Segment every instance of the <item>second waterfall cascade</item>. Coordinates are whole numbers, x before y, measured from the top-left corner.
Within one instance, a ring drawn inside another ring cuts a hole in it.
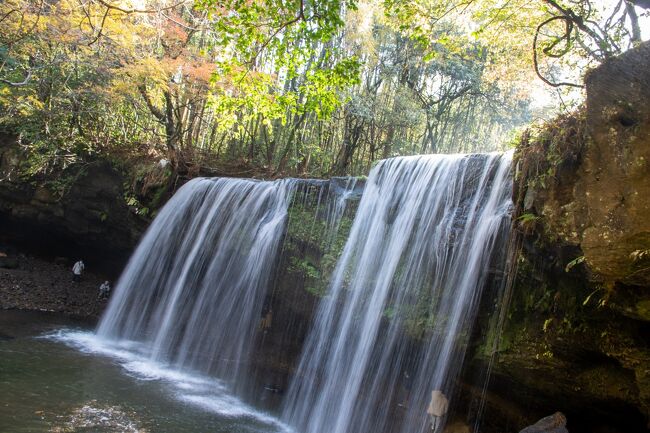
[[[432,390],[440,390],[452,398],[483,288],[491,270],[505,266],[501,258],[510,227],[512,180],[510,174],[511,158],[509,154],[437,155],[397,158],[381,161],[370,173],[348,240],[333,275],[328,294],[321,303],[284,405],[283,419],[301,433],[329,433],[420,432],[429,430],[427,410]]]

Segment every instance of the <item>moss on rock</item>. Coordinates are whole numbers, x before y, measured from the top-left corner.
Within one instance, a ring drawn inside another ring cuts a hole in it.
[[[522,240],[517,273],[512,289],[512,298],[494,370],[497,382],[508,383],[521,404],[533,407],[540,412],[530,414],[531,419],[545,411],[564,410],[570,420],[580,420],[568,429],[572,432],[591,432],[601,428],[625,433],[646,431],[650,413],[650,349],[647,337],[650,313],[650,166],[647,162],[650,158],[650,91],[650,43],[605,63],[587,77],[587,105],[572,115],[564,115],[535,131],[524,134],[515,154],[516,174],[515,192],[516,216],[515,226]],[[484,351],[479,357],[487,358],[490,354]]]

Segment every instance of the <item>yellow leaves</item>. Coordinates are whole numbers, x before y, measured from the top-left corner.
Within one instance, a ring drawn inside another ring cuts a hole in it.
[[[30,94],[15,94],[9,87],[0,88],[0,106],[5,105],[11,108],[11,113],[15,116],[29,116],[35,112],[44,109],[44,104],[34,96]]]
[[[39,16],[40,7],[23,0],[5,0],[0,3],[0,15],[3,19],[0,22],[0,41],[5,41],[5,43],[12,43],[24,37],[39,25]]]
[[[346,26],[344,36],[348,44],[355,47],[359,51],[371,57],[376,60],[376,40],[373,33],[375,30],[375,23],[384,19],[384,11],[380,4],[375,0],[360,2],[356,10],[347,11]]]
[[[21,0],[7,0],[0,3],[0,17],[5,17],[0,23],[0,40],[12,45],[14,51],[26,50],[31,54],[40,51],[46,51],[54,46],[72,50],[89,50],[94,52],[101,47],[108,47],[117,53],[134,54],[137,44],[144,44],[150,47],[151,41],[156,41],[156,31],[148,22],[112,9],[108,9],[97,2],[80,2],[76,0],[39,1]]]
[[[158,59],[152,56],[148,56],[137,60],[131,63],[115,69],[114,72],[116,79],[114,82],[114,90],[121,93],[129,94],[137,92],[137,84],[145,83],[150,86],[156,87],[162,90],[168,90],[170,78],[173,70],[173,65],[166,61]]]
[[[146,83],[151,86],[155,86],[162,90],[166,90],[176,85],[191,86],[207,90],[213,78],[215,67],[214,63],[184,58],[171,59],[166,57],[160,58],[149,56],[117,68],[113,72],[118,79],[116,83],[116,89],[127,92],[130,87],[132,88],[134,83]],[[230,84],[224,80],[218,81],[220,88]]]

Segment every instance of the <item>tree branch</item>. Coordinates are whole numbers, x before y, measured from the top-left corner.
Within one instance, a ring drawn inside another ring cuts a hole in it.
[[[104,25],[110,11],[110,10],[111,9],[107,8],[104,14],[99,27],[99,30],[93,40],[88,43],[88,46],[90,46],[97,42],[102,35],[104,27]],[[92,24],[89,16],[89,22],[94,31],[96,29],[95,28]]]
[[[16,87],[23,86],[29,83],[30,79],[31,81],[32,74],[31,70],[28,70],[26,76],[22,82],[12,82],[8,80],[4,79],[0,79],[0,82],[4,83],[8,85]]]
[[[586,25],[583,18],[579,16],[570,8],[564,8],[558,4],[555,0],[543,0],[548,4],[557,10],[562,14],[561,17],[572,22],[582,31],[591,37],[595,41],[605,58],[610,57],[613,53],[607,48],[608,44],[606,40]],[[550,21],[547,20],[542,26]],[[538,34],[540,27],[538,25]]]
[[[165,114],[158,108],[154,105],[147,91],[146,84],[141,84],[137,87],[151,113],[161,122],[165,122]]]
[[[111,3],[106,0],[92,0],[92,1],[100,4],[105,7],[109,9],[116,10],[126,14],[141,13],[145,14],[156,13],[163,11],[169,10],[173,9],[190,1],[191,0],[182,0],[170,6],[168,6],[158,9],[127,9]]]
[[[632,34],[631,39],[632,43],[641,42],[641,31],[638,16],[631,2],[625,2],[626,13],[630,19],[632,30]]]
[[[572,83],[566,82],[555,83],[549,80],[542,75],[539,69],[538,55],[537,52],[538,39],[541,29],[546,25],[557,20],[563,20],[570,23],[570,19],[565,16],[554,16],[539,24],[536,30],[533,42],[533,57],[534,69],[538,77],[547,84],[553,87],[568,86],[580,88],[584,87],[584,86]],[[570,31],[549,47],[546,49],[551,49],[558,44],[560,40],[570,37]],[[544,48],[545,54],[548,54]],[[569,40],[567,40],[567,44],[569,44]]]
[[[650,0],[627,0],[627,2],[639,7],[647,9],[650,9]]]
[[[290,26],[300,21],[310,21],[321,17],[319,16],[321,15],[315,14],[308,18],[305,17],[304,0],[300,0],[300,8],[297,16],[283,23],[264,41],[260,47],[255,53],[249,62],[250,64],[254,64],[254,63],[261,53],[278,34],[285,29]]]

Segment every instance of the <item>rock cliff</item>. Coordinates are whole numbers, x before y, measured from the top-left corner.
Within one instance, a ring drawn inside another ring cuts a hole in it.
[[[0,135],[0,224],[2,228],[0,235],[2,241],[23,245],[36,253],[50,257],[61,256],[76,258],[84,258],[90,267],[102,266],[112,273],[119,272],[146,226],[147,221],[134,213],[127,204],[124,195],[123,177],[108,163],[100,160],[72,166],[65,172],[47,179],[26,179],[21,172],[21,164],[25,161],[20,146],[12,137]]]
[[[546,412],[561,410],[567,414],[570,432],[647,432],[650,403],[650,252],[650,179],[650,44],[646,43],[598,67],[586,79],[587,103],[578,113],[557,119],[535,133],[524,135],[516,153],[516,218],[522,246],[517,258],[518,273],[512,288],[512,298],[494,370],[494,391],[498,395],[515,400],[527,421]]]

